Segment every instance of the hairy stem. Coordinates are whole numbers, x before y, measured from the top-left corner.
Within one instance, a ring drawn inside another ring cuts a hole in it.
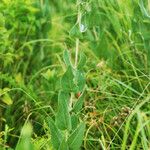
[[[76,38],[76,43],[75,56],[75,68],[77,68],[78,57],[79,47],[79,40],[80,39]]]
[[[77,0],[77,8],[78,12],[77,16],[77,20],[76,24],[79,26],[79,30],[80,30],[81,22],[81,17],[80,6],[80,2],[81,1]],[[73,67],[77,68],[78,59],[79,47],[79,38],[76,38],[76,42],[75,55],[75,66]]]

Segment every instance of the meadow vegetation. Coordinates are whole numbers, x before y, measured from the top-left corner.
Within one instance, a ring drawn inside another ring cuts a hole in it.
[[[0,150],[77,150],[81,149],[90,150],[127,150],[146,150],[150,149],[150,0],[0,0]]]

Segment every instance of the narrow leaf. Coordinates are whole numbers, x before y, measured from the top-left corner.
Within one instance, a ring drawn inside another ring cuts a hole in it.
[[[141,10],[145,17],[150,18],[150,16],[147,11],[145,7],[144,6],[143,0],[141,0],[139,1],[139,5],[141,9]]]

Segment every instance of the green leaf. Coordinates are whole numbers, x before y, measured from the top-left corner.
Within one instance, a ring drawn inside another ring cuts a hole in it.
[[[65,139],[65,136],[64,139],[62,141],[60,147],[59,145],[59,150],[69,150],[67,142]]]
[[[68,92],[72,91],[75,85],[74,84],[73,79],[74,77],[71,66],[68,66],[67,70],[64,74],[61,80],[61,84],[62,88],[64,91],[68,91]]]
[[[32,128],[31,124],[30,123],[26,123],[28,124],[25,124],[21,131],[21,134],[20,139],[17,145],[15,150],[34,150],[34,147],[32,143],[31,142]]]
[[[78,118],[76,114],[72,114],[71,119],[71,123],[73,131],[75,129],[76,129],[77,126],[79,121],[78,122]]]
[[[139,3],[140,9],[141,7],[141,12],[143,13],[145,17],[150,18],[150,16],[147,11],[145,7],[144,6],[143,0],[140,0]]]
[[[69,105],[69,101],[70,97],[69,94],[63,91],[60,91],[58,97],[58,111],[56,115],[56,124],[59,129],[63,130],[68,129],[68,131],[71,127],[71,118],[69,112],[69,107],[68,103]]]
[[[64,61],[67,66],[72,66],[72,64],[70,59],[70,55],[68,50],[65,50],[63,55]]]
[[[59,130],[56,126],[53,120],[49,117],[46,119],[46,121],[48,124],[49,130],[50,128],[51,136],[51,141],[54,149],[58,150],[60,144],[62,140],[62,136],[60,131]]]
[[[0,14],[0,27],[4,27],[5,23],[5,18],[1,12]]]
[[[84,101],[84,94],[82,94],[77,101],[74,106],[72,110],[74,112],[79,112],[81,109],[83,105]]]
[[[84,88],[86,82],[84,76],[83,72],[78,70],[76,70],[75,73],[75,82],[76,86],[78,89],[79,90],[75,92],[79,92],[80,91],[81,92]]]
[[[53,78],[55,73],[55,70],[52,70],[48,69],[47,71],[41,74],[46,80],[49,80]]]
[[[78,25],[79,24],[75,24],[70,31],[70,36],[74,38],[78,38],[82,39],[83,37],[82,33],[81,33],[79,28]]]
[[[84,135],[85,127],[85,123],[81,122],[83,123],[80,123],[80,124],[73,132],[68,139],[68,144],[70,149],[73,150],[79,150],[82,144],[83,139]]]
[[[91,2],[91,8],[92,12],[91,10],[90,12],[86,14],[86,20],[88,28],[92,28],[94,26],[99,26],[101,23],[101,17],[100,12],[99,12],[97,7],[99,6],[95,3],[93,2],[95,1]]]
[[[80,59],[77,67],[79,70],[83,69],[84,66],[86,62],[86,57],[84,53],[80,53]]]
[[[10,105],[14,104],[13,103],[13,101],[7,92],[2,98],[2,100],[5,104]]]

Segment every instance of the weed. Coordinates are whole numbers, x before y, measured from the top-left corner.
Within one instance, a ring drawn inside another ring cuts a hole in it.
[[[150,89],[150,4],[149,0],[61,0],[57,1],[53,0],[0,0],[0,149],[7,150],[16,149],[21,150],[34,149],[38,150],[67,149],[92,149],[94,150],[101,149],[105,150],[110,149],[128,149],[132,150],[137,149],[142,149],[146,150],[150,149],[150,107],[149,103]]]

